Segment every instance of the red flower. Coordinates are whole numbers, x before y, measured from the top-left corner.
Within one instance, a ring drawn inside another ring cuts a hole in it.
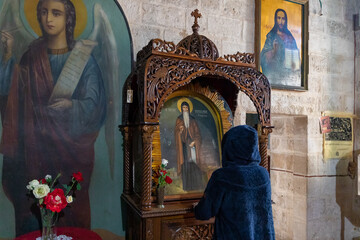
[[[44,204],[46,205],[46,208],[54,212],[59,212],[66,207],[67,203],[66,198],[62,189],[57,188],[52,192],[50,193],[46,196],[44,200]]]
[[[42,179],[40,179],[39,182],[41,184],[45,184],[46,183],[46,179],[44,178]]]
[[[173,180],[168,176],[166,176],[165,181],[166,183],[171,184]]]
[[[161,175],[164,175],[168,172],[166,170],[160,170]]]
[[[81,172],[76,172],[78,173],[73,173],[73,175],[72,175],[75,180],[79,182],[83,181],[84,180]]]

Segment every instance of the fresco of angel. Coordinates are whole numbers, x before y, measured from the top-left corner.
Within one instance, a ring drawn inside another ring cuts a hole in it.
[[[35,208],[31,206],[32,202],[28,200],[23,187],[31,179],[49,174],[55,176],[59,172],[66,178],[70,179],[72,173],[80,171],[83,175],[82,191],[78,193],[71,209],[66,209],[59,220],[59,226],[71,226],[91,228],[91,212],[89,190],[95,163],[95,144],[99,136],[104,136],[102,140],[106,146],[106,155],[109,159],[108,168],[112,179],[115,159],[115,144],[114,137],[119,116],[119,61],[117,53],[117,44],[113,30],[107,16],[99,3],[92,3],[91,14],[94,21],[91,31],[86,37],[75,39],[86,27],[84,16],[85,6],[82,1],[60,0],[9,0],[3,2],[0,24],[2,47],[0,73],[0,109],[2,124],[1,151],[3,155],[2,178],[2,186],[7,197],[14,205],[16,236],[39,229]],[[31,15],[29,7],[33,7],[36,14]],[[19,9],[25,9],[21,15]]]

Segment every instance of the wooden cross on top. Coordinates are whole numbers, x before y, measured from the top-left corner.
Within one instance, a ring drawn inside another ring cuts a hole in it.
[[[192,15],[195,19],[195,22],[193,23],[197,24],[197,22],[198,24],[197,19],[202,17],[202,16],[198,9],[196,9],[191,13],[191,17]]]
[[[192,27],[194,33],[197,33],[200,26],[199,27],[197,19],[202,17],[200,16],[202,16],[198,9],[196,9],[191,13],[191,17],[192,15],[195,19],[194,24]]]

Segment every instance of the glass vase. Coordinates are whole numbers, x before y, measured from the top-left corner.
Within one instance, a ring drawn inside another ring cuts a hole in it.
[[[160,186],[158,187],[157,188],[157,206],[158,208],[162,208],[166,207],[164,205],[164,194],[165,186]]]
[[[57,238],[56,230],[55,226],[58,218],[58,213],[57,213],[45,208],[40,208],[41,215],[42,231],[42,240],[56,240]]]

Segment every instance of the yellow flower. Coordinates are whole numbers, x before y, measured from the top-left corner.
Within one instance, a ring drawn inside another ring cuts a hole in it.
[[[38,199],[45,197],[50,191],[50,189],[48,185],[44,184],[40,184],[35,186],[34,185],[34,189],[33,192],[34,196]]]
[[[73,198],[70,194],[70,196],[67,196],[66,199],[67,203],[72,203],[73,202]]]

